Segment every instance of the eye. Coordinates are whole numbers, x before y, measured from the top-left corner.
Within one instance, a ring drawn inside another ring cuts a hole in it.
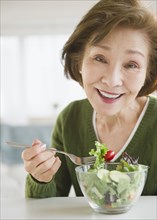
[[[136,63],[132,62],[131,62],[127,64],[126,63],[125,68],[130,69],[134,69],[138,68],[138,65]]]
[[[104,63],[108,63],[107,62],[106,58],[102,55],[96,55],[94,58],[96,61]]]

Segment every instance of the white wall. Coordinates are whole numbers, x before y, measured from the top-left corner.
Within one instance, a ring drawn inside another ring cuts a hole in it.
[[[47,34],[53,33],[54,34],[59,33],[70,34],[73,29],[80,19],[87,11],[91,6],[95,4],[98,0],[56,0],[28,0],[30,1],[24,0],[4,0],[1,2],[2,22],[2,34],[30,34],[34,33]]]

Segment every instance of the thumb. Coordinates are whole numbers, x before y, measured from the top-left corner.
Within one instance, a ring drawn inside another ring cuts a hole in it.
[[[34,139],[32,142],[32,146],[34,146],[38,144],[40,144],[41,146],[42,143],[43,142],[38,139]]]

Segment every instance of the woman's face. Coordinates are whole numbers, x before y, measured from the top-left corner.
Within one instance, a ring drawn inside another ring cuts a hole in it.
[[[82,63],[81,74],[82,74],[83,86],[87,96],[91,104],[96,111],[97,112],[104,115],[114,115],[118,113],[126,107],[133,105],[139,92],[145,81],[147,68],[148,68],[149,44],[147,38],[141,31],[127,28],[116,28],[116,29],[96,45],[86,47]]]

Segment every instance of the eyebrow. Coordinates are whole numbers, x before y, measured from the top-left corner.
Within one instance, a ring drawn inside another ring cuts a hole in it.
[[[144,54],[141,52],[137,50],[131,49],[129,49],[125,51],[127,52],[125,53],[130,54],[138,54],[144,58],[145,58]],[[98,47],[104,49],[104,50],[108,50],[108,51],[112,49],[108,46],[104,45],[100,45],[96,44],[98,45],[94,45],[94,47]]]
[[[138,54],[145,58],[144,54],[141,52],[140,51],[131,49],[132,50],[127,50],[127,53],[130,54]]]

